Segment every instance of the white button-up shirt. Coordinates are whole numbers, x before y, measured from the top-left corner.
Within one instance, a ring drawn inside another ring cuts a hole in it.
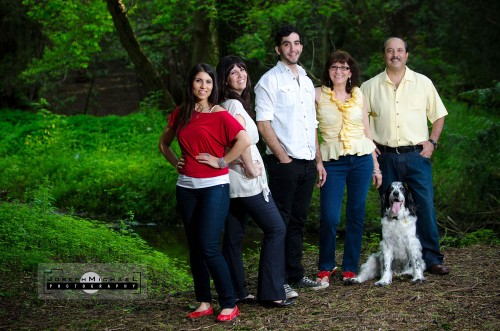
[[[277,65],[264,74],[255,87],[256,121],[270,121],[278,139],[289,156],[296,159],[313,160],[315,156],[316,148],[315,144],[316,140],[315,134],[318,123],[316,119],[314,85],[302,67],[298,66],[299,76],[298,81],[286,65],[279,61]],[[272,154],[268,146],[265,153]]]

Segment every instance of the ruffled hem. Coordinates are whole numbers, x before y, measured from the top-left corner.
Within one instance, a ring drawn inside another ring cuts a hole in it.
[[[328,161],[333,159],[337,160],[340,156],[351,155],[356,155],[360,156],[370,154],[374,151],[376,147],[374,143],[366,138],[361,140],[351,140],[350,144],[351,148],[347,150],[341,147],[343,145],[339,142],[338,144],[329,144],[328,146],[323,144],[320,145],[320,149],[322,156],[322,161]]]

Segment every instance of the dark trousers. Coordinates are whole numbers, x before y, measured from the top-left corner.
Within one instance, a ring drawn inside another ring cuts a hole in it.
[[[193,277],[196,298],[198,302],[211,302],[210,281],[211,275],[218,295],[218,299],[221,309],[235,307],[235,297],[227,264],[221,252],[220,244],[224,225],[228,213],[229,203],[229,183],[200,189],[189,189],[177,186],[176,191],[177,202],[183,221],[189,247],[190,265]]]
[[[269,155],[266,159],[266,166],[269,177],[269,186],[273,196],[274,200],[286,226],[285,255],[285,261],[286,281],[291,284],[300,281],[304,275],[304,271],[301,263],[303,248],[303,238],[304,228],[307,217],[308,210],[311,200],[317,173],[315,161],[299,160],[293,159],[291,163],[284,164],[280,163],[274,155]]]
[[[226,223],[222,251],[228,264],[235,293],[237,298],[244,298],[248,296],[242,254],[242,244],[249,215],[262,230],[264,235],[260,256],[257,293],[258,300],[277,300],[286,299],[283,285],[285,281],[284,258],[284,253],[286,229],[285,225],[271,195],[269,195],[269,202],[265,201],[264,197],[261,193],[250,197],[232,198],[230,202],[230,210]]]

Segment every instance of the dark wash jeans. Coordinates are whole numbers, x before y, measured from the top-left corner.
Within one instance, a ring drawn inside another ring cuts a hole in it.
[[[285,260],[286,282],[292,284],[301,280],[304,275],[303,267],[301,262],[303,247],[303,233],[309,207],[311,200],[317,173],[315,160],[300,160],[294,159],[289,163],[280,163],[278,159],[273,155],[266,156],[266,167],[268,172],[269,184],[274,200],[286,226],[285,253]]]
[[[346,214],[346,232],[342,265],[342,271],[349,271],[357,273],[362,243],[367,196],[373,172],[373,163],[372,154],[362,156],[352,155],[341,156],[338,160],[323,162],[327,175],[326,181],[321,189],[320,204],[320,237],[318,270],[323,271],[331,271],[336,265],[335,253],[337,228],[340,222],[342,203],[345,188],[347,185]]]
[[[190,251],[190,264],[193,277],[196,298],[198,302],[211,302],[210,281],[211,274],[218,294],[218,299],[221,309],[235,307],[235,298],[230,275],[226,261],[222,255],[220,246],[223,230],[229,207],[229,183],[200,189],[190,189],[176,186],[176,194],[178,207],[182,217]]]
[[[437,264],[442,264],[444,256],[440,253],[439,238],[436,215],[434,208],[434,198],[431,163],[429,159],[421,156],[419,152],[410,152],[401,154],[393,153],[382,153],[378,158],[380,168],[382,172],[383,182],[379,190],[381,196],[384,194],[388,186],[394,181],[400,181],[407,184],[412,195],[413,199],[417,206],[417,234],[422,245],[423,251],[423,258],[427,267]]]
[[[229,213],[225,228],[222,252],[228,263],[236,296],[241,299],[248,296],[242,254],[242,246],[249,215],[262,230],[264,236],[260,253],[257,295],[258,300],[271,301],[285,299],[285,292],[283,287],[285,280],[284,255],[286,227],[270,193],[269,202],[265,201],[263,194],[260,193],[254,196],[235,198],[231,199]]]

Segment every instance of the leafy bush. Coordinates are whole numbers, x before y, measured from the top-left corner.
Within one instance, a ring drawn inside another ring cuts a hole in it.
[[[47,179],[53,187],[52,193],[55,207],[106,219],[120,219],[133,212],[138,221],[163,221],[167,218],[175,218],[175,182],[177,175],[176,170],[167,163],[157,149],[158,140],[165,124],[165,119],[159,111],[140,112],[126,117],[110,116],[98,118],[84,115],[72,116],[60,116],[43,109],[35,114],[25,112],[5,110],[1,111],[0,129],[7,134],[0,137],[0,151],[5,157],[0,158],[0,167],[4,170],[0,176],[0,187],[8,199],[17,199],[24,202],[25,191],[34,188]],[[178,151],[178,145],[172,147]]]
[[[152,249],[147,243],[136,235],[127,231],[115,232],[99,222],[59,215],[53,212],[49,203],[43,206],[38,204],[41,198],[31,206],[15,203],[0,203],[0,267],[6,271],[22,271],[36,270],[38,263],[58,262],[63,263],[138,263],[146,266],[148,283],[148,292],[155,293],[171,293],[187,289],[191,282],[185,267],[178,261]],[[46,195],[46,188],[39,191],[42,196]]]
[[[497,235],[493,230],[489,229],[481,229],[472,232],[463,234],[460,236],[444,236],[441,243],[442,245],[458,247],[463,247],[478,244],[495,245],[499,245],[500,241]]]
[[[498,111],[500,108],[500,82],[497,82],[495,86],[491,88],[477,89],[469,91],[464,92],[458,95],[458,99],[466,103],[471,107],[479,107],[487,110],[496,115],[498,115]]]
[[[440,225],[447,230],[459,235],[465,232],[470,232],[483,227],[492,228],[496,226],[499,215],[500,172],[498,170],[497,162],[500,156],[500,151],[496,144],[500,137],[500,125],[496,116],[477,109],[473,112],[463,104],[449,102],[448,106],[449,112],[438,150],[433,155],[433,164],[436,208]]]

